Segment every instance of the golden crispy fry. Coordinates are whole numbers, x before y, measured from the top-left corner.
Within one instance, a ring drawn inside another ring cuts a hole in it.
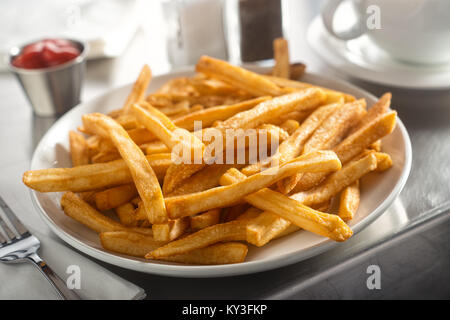
[[[139,225],[139,221],[136,216],[135,208],[133,204],[129,202],[126,203],[121,205],[115,208],[115,211],[118,217],[121,224],[128,227],[136,227]]]
[[[140,228],[127,228],[121,224],[102,214],[93,208],[72,192],[66,192],[61,199],[61,204],[62,208],[67,215],[98,233],[109,231],[117,231],[130,230],[147,235],[152,235],[152,229]]]
[[[289,119],[282,123],[280,127],[284,130],[290,135],[292,135],[295,131],[295,130],[299,128],[300,124],[299,122],[295,120]]]
[[[359,206],[360,201],[360,197],[359,180],[358,180],[346,187],[345,187],[340,196],[340,202],[339,206],[338,215],[345,221],[352,220],[355,215]]]
[[[130,113],[132,105],[144,99],[145,93],[151,79],[151,71],[148,65],[144,65],[133,87],[131,92],[127,98],[123,108],[123,114],[127,114]]]
[[[287,113],[282,115],[278,118],[271,119],[268,123],[270,123],[276,125],[281,125],[285,122],[289,120],[297,121],[299,124],[303,122],[311,113],[314,110],[306,110],[304,111],[295,111]]]
[[[115,208],[128,202],[138,195],[137,189],[134,184],[126,184],[128,185],[123,185],[115,187],[99,192],[95,194],[95,203],[98,210],[103,211]]]
[[[324,101],[325,95],[321,89],[311,88],[303,91],[291,93],[262,102],[253,108],[249,110],[241,112],[222,122],[220,124],[217,128],[231,129],[236,129],[240,128],[244,129],[253,128],[265,123],[269,123],[272,119],[284,114],[294,111],[302,111],[315,109]]]
[[[380,152],[375,152],[375,155],[377,159],[377,167],[376,171],[381,172],[386,170],[392,167],[393,163],[392,159],[389,154]]]
[[[221,222],[228,222],[234,220],[235,220],[243,214],[248,210],[250,206],[249,204],[244,202],[244,203],[239,204],[224,209],[223,212],[221,219]]]
[[[153,141],[157,138],[156,137],[153,133],[148,130],[144,128],[136,128],[132,129],[127,131],[127,132],[131,139],[138,145],[139,145]],[[100,140],[99,150],[100,152],[109,153],[115,152],[118,153],[118,152],[113,142],[108,138],[104,138]]]
[[[180,218],[181,219],[169,220],[168,222],[160,224],[153,224],[152,226],[153,236],[155,240],[160,241],[171,241],[179,237],[189,228],[190,222],[188,217]]]
[[[296,193],[290,197],[306,205],[312,205],[322,203],[330,199],[346,187],[356,181],[369,172],[375,170],[377,166],[377,161],[376,156],[372,153],[371,153],[361,159],[350,163],[344,166],[341,170],[330,175],[322,184],[315,188],[307,191]]]
[[[193,86],[200,95],[201,96],[235,96],[250,97],[250,95],[244,91],[240,90],[237,88],[222,81],[216,79],[206,78],[201,78],[197,76],[188,79],[189,83]]]
[[[196,71],[216,79],[220,80],[255,96],[261,96],[268,95],[277,96],[283,94],[283,91],[277,85],[257,74],[239,67],[238,66],[234,66],[226,62],[206,56],[202,56],[199,60],[196,66]]]
[[[394,111],[383,114],[354,133],[345,138],[339,145],[334,148],[334,150],[343,164],[347,163],[351,159],[360,154],[371,144],[392,132],[395,126],[396,120],[396,112]],[[301,179],[293,190],[297,192],[308,190],[315,186],[323,180],[325,176],[324,174],[319,174],[307,173],[302,175]]]
[[[344,102],[351,102],[357,100],[354,96],[341,92],[318,86],[303,82],[291,80],[283,78],[273,76],[265,75],[263,77],[271,81],[275,84],[282,88],[304,89],[311,88],[318,88],[324,91],[326,94],[331,96],[333,100],[340,96],[344,98]],[[325,97],[325,101],[329,98]],[[332,103],[327,101],[327,104]],[[332,101],[335,102],[337,101]]]
[[[258,129],[262,129],[267,131],[267,144],[269,144],[270,146],[271,136],[274,136],[276,140],[277,141],[281,142],[285,140],[289,137],[289,133],[287,132],[283,129],[278,126],[276,126],[272,124],[264,124],[260,126],[259,125]],[[259,138],[259,134],[257,137]]]
[[[302,63],[291,63],[289,69],[290,67],[290,79],[294,80],[298,80],[305,72],[306,68],[306,65]]]
[[[289,52],[287,40],[283,38],[276,38],[273,42],[274,57],[275,61],[275,65],[271,73],[275,76],[285,78],[290,78]]]
[[[312,109],[318,106],[324,97],[323,91],[313,88],[304,91],[286,95],[262,102],[250,110],[241,112],[219,124],[216,128],[224,132],[228,129],[244,129],[253,128],[265,123],[268,120],[284,113],[296,110],[303,110]],[[191,176],[196,172],[203,168],[206,164],[173,164],[168,170],[164,179],[163,190],[165,194],[170,194],[183,181]]]
[[[334,150],[344,164],[345,163],[361,152],[372,143],[391,133],[395,127],[397,113],[394,111],[386,113],[379,116],[342,141],[339,145],[334,148]]]
[[[323,150],[330,149],[333,147],[347,134],[354,124],[359,122],[362,117],[366,114],[364,100],[357,100],[357,101],[345,104],[327,117],[315,131],[305,144],[302,153],[308,153],[314,150]],[[302,173],[298,173],[281,181],[277,184],[280,193],[287,194],[295,187],[302,176]]]
[[[383,114],[387,113],[389,110],[390,105],[392,96],[391,93],[385,93],[368,111],[365,117],[362,118],[360,122],[350,133],[353,133],[364,126],[373,121],[378,117]]]
[[[329,151],[318,151],[298,158],[278,168],[274,167],[267,170],[263,173],[259,173],[249,177],[241,182],[227,186],[215,188],[193,194],[170,197],[165,199],[169,217],[173,219],[206,211],[210,209],[229,206],[234,204],[245,196],[262,188],[266,187],[287,176],[291,175],[295,172],[303,172],[307,171],[312,172],[333,171],[341,169],[341,165],[335,154]]]
[[[196,231],[216,224],[219,223],[221,213],[221,209],[213,209],[195,216],[188,217],[190,218],[190,226],[193,231]]]
[[[169,149],[163,142],[159,141],[153,141],[155,142],[148,143],[145,149],[146,154],[148,155],[162,153],[169,153],[170,151]]]
[[[314,150],[323,150],[330,149],[345,136],[354,124],[359,122],[362,117],[366,114],[365,107],[365,100],[357,100],[357,101],[345,104],[340,108],[338,109],[325,120],[322,123],[306,143],[303,150],[303,153],[308,153]]]
[[[112,152],[100,152],[93,156],[91,160],[92,160],[92,163],[96,164],[101,163],[105,163],[120,159],[121,158],[120,154],[116,151]]]
[[[173,163],[167,170],[166,174],[164,178],[163,188],[164,196],[173,193],[178,186],[179,186],[187,179],[197,172],[203,169],[206,165],[205,163],[197,164],[177,164]]]
[[[194,193],[202,191],[219,186],[220,177],[231,168],[240,168],[244,165],[235,164],[214,164],[207,166],[187,179],[172,192],[167,196],[174,196]]]
[[[317,211],[306,206],[295,200],[289,198],[277,192],[267,188],[264,188],[256,192],[248,195],[244,198],[248,203],[262,210],[274,213],[304,229],[323,236],[328,237],[336,241],[344,241],[352,235],[352,231],[339,217]],[[276,230],[281,230],[289,225],[278,219],[272,218],[266,214],[265,218],[269,220],[272,232]],[[252,226],[252,220],[248,225],[250,230],[260,232],[255,234],[255,238],[248,236],[248,241],[257,245],[261,243],[264,233]],[[232,175],[228,175],[226,183],[236,183],[246,178],[245,175],[236,170],[234,170]],[[255,226],[261,227],[260,218]],[[273,223],[279,224],[278,228],[274,228]],[[266,234],[265,239],[270,238]],[[269,236],[273,237],[274,233]]]
[[[154,240],[152,236],[145,236],[138,233],[127,231],[113,231],[111,232],[104,232],[100,233],[100,240],[102,247],[107,250],[128,255],[139,257],[144,257],[146,253],[164,245],[166,242]]]
[[[115,118],[114,118],[116,122],[117,122],[126,130],[136,129],[138,125],[136,119],[133,115],[129,114],[122,114]]]
[[[259,216],[262,212],[260,209],[253,207],[251,207],[237,217],[236,216],[236,220],[246,220],[250,221],[250,220],[255,218]],[[248,205],[247,203],[246,205]]]
[[[72,161],[72,166],[77,166],[89,164],[90,160],[88,147],[85,138],[80,134],[74,131],[69,131],[70,154]]]
[[[144,258],[151,259],[160,259],[175,255],[187,253],[193,250],[203,248],[219,242],[230,241],[237,241],[246,240],[246,225],[245,221],[232,221],[227,223],[217,224],[200,230],[183,238],[171,242],[146,254]]]
[[[212,245],[208,247],[191,251],[185,254],[175,255],[163,258],[163,260],[174,262],[190,264],[208,265],[209,264],[225,264],[240,263],[244,261],[248,251],[247,245],[236,242],[226,242],[228,243],[223,243]]]
[[[139,194],[143,202],[150,222],[153,223],[162,223],[168,221],[161,189],[157,178],[153,170],[141,150],[130,138],[124,129],[116,122],[111,118],[102,114],[96,113],[82,116],[91,118],[91,121],[95,123],[104,130],[107,131],[109,135],[128,167]]]
[[[195,150],[199,150],[199,156],[201,161],[202,154],[204,147],[203,142],[194,135],[188,132],[187,130],[179,128],[168,118],[163,114],[151,106],[146,103],[142,103],[145,104],[145,109],[137,104],[131,107],[139,122],[152,132],[170,149],[171,149],[180,144],[187,147],[191,151],[191,155],[195,158]]]
[[[164,258],[164,260],[169,261],[190,264],[221,264],[238,263],[243,262],[246,256],[248,249],[246,245],[239,243],[229,242],[214,245],[200,249],[191,251],[185,254],[176,255]],[[100,240],[103,247],[107,250],[137,257],[144,257],[146,253],[156,249],[164,244],[164,242],[156,241],[151,237],[141,235],[136,233],[123,231],[116,231],[114,232],[104,232],[100,234]]]
[[[269,100],[270,98],[269,96],[261,97],[237,103],[238,104],[219,106],[210,108],[188,114],[182,117],[178,118],[173,121],[175,125],[190,131],[194,131],[194,121],[202,121],[202,127],[206,128],[212,125],[216,121],[225,120],[231,117],[240,112],[248,110],[254,107],[261,102]]]
[[[164,114],[169,117],[176,117],[177,115],[189,113],[190,107],[190,102],[187,100],[182,100],[178,102],[164,107],[159,107],[158,110]]]
[[[372,150],[380,152],[382,148],[382,144],[381,140],[379,140],[373,143],[369,146],[369,149],[373,149]]]
[[[96,193],[101,191],[103,190],[98,190],[96,191],[87,191],[81,192],[78,194],[81,199],[91,205],[95,206],[95,197]]]
[[[255,163],[257,164],[250,165],[242,169],[243,173],[248,176],[252,175],[261,171],[261,169],[268,166],[270,162],[277,161],[281,165],[293,159],[301,153],[304,143],[322,122],[334,111],[342,106],[339,104],[333,104],[329,105],[323,106],[314,111],[302,124],[288,139],[281,143],[276,154],[266,161]]]
[[[124,160],[116,160],[111,162],[98,164],[93,164],[70,168],[55,168],[35,170],[31,170],[24,173],[23,178],[24,184],[33,189],[42,192],[50,192],[67,191],[80,192],[94,190],[116,186],[133,182],[131,174]],[[154,170],[157,176],[161,179],[164,175],[171,162],[171,155],[167,153],[146,156],[147,161]]]

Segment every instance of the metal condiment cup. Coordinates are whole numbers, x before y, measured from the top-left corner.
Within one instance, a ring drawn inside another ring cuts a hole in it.
[[[33,108],[35,114],[39,116],[56,116],[64,113],[73,107],[79,104],[83,79],[85,71],[85,59],[87,52],[87,46],[82,42],[70,39],[64,39],[74,44],[80,51],[80,55],[73,59],[63,64],[52,67],[37,69],[29,69],[19,68],[12,65],[13,59],[21,53],[22,49],[30,43],[17,47],[11,48],[8,60],[8,64],[10,71],[16,75],[27,97]]]

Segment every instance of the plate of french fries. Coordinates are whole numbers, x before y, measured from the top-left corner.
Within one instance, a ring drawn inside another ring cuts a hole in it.
[[[378,98],[344,81],[305,72],[304,64],[290,64],[286,40],[274,40],[274,67],[240,67],[206,56],[201,57],[194,69],[153,77],[148,66],[143,67],[135,83],[113,90],[98,98],[78,106],[59,119],[42,139],[35,151],[30,170],[23,174],[23,183],[31,189],[32,199],[42,217],[56,234],[69,244],[91,256],[115,265],[148,273],[184,277],[218,277],[258,272],[294,263],[323,252],[349,239],[381,215],[395,199],[405,184],[411,167],[411,145],[406,129],[391,106],[391,94],[387,93]]]

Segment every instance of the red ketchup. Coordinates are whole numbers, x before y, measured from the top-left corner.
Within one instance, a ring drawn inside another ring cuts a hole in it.
[[[80,50],[70,41],[62,39],[46,39],[28,45],[23,48],[20,54],[13,59],[12,65],[19,68],[30,69],[36,69],[52,67],[65,63],[75,58],[80,55]]]

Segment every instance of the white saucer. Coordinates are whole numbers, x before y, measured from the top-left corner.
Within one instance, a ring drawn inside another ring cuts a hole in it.
[[[307,41],[314,51],[327,63],[338,70],[345,73],[350,76],[371,82],[398,87],[421,89],[446,89],[450,88],[450,64],[431,66],[411,64],[394,59],[385,52],[378,48],[368,37],[364,35],[356,39],[345,41],[337,39],[327,32],[323,24],[321,17],[317,16],[310,25],[307,32]]]

